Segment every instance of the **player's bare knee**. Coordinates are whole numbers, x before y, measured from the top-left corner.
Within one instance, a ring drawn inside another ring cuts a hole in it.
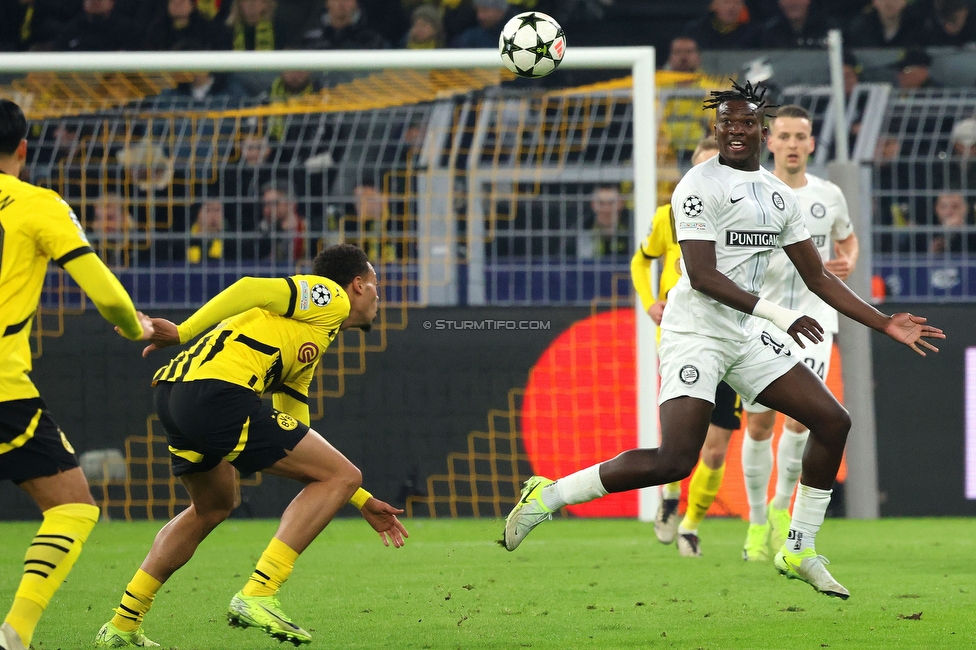
[[[726,446],[718,446],[710,447],[706,445],[703,449],[701,455],[702,460],[709,468],[719,468],[725,463],[726,457]]]

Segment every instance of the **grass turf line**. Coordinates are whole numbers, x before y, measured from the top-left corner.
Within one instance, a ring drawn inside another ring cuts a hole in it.
[[[976,573],[971,519],[895,519],[870,522],[829,520],[818,540],[818,550],[832,559],[831,570],[853,594],[847,602],[819,595],[806,585],[780,577],[769,563],[746,563],[739,559],[747,525],[741,521],[709,519],[702,526],[703,559],[684,559],[654,539],[651,525],[628,520],[558,520],[543,525],[513,554],[496,545],[503,523],[490,520],[406,520],[411,536],[404,549],[385,548],[364,522],[347,518],[334,522],[299,559],[294,572],[280,594],[285,611],[314,635],[313,648],[767,648],[955,648],[976,646]],[[228,628],[224,612],[232,595],[242,587],[278,522],[231,520],[220,526],[201,546],[193,560],[164,585],[145,623],[146,634],[166,648],[245,650],[279,646],[259,631]],[[34,637],[39,650],[89,648],[96,631],[110,617],[123,588],[143,558],[161,523],[99,523],[69,579],[53,600]],[[0,523],[0,591],[8,604],[20,575],[23,552],[37,528],[35,522]]]

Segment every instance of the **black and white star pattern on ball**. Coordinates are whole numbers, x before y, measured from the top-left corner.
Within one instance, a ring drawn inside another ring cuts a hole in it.
[[[520,18],[521,22],[518,27],[518,29],[522,29],[523,27],[530,26],[533,30],[537,30],[537,25],[541,22],[546,22],[546,20],[535,13],[528,13],[528,14]]]
[[[332,296],[328,288],[323,284],[316,284],[311,289],[311,298],[313,303],[317,306],[322,307],[326,306],[331,302]]]
[[[507,37],[503,37],[503,45],[501,53],[503,56],[507,56],[511,58],[514,53],[515,52],[521,49],[514,44],[515,34],[514,32],[511,36]]]
[[[703,201],[696,195],[691,195],[684,200],[682,207],[683,212],[685,216],[693,218],[701,215],[704,208]]]

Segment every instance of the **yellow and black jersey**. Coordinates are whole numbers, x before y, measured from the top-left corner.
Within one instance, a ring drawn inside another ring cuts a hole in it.
[[[215,323],[220,323],[194,344],[156,372],[153,382],[189,382],[206,379],[217,379],[252,389],[257,393],[283,393],[297,401],[305,403],[314,369],[323,353],[336,336],[342,323],[350,314],[350,301],[344,290],[331,280],[317,275],[300,275],[281,279],[244,278],[219,294],[178,327],[181,341],[186,342]]]
[[[142,331],[130,299],[116,279],[94,255],[76,215],[57,193],[25,183],[10,175],[0,173],[0,402],[38,397],[38,392],[27,375],[32,367],[29,340],[31,319],[37,310],[49,259],[68,270],[86,292],[90,287],[94,293],[93,299],[101,311],[108,303],[106,315],[131,338],[138,338]],[[83,263],[79,263],[81,258],[89,258]]]

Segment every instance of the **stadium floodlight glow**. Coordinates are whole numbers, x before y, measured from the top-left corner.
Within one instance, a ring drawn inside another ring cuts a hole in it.
[[[161,72],[280,72],[285,70],[340,71],[366,71],[408,69],[505,69],[495,47],[483,49],[312,51],[209,52],[0,53],[0,73],[54,72],[75,73],[86,72],[142,73]],[[635,249],[648,231],[657,205],[655,73],[655,51],[654,47],[569,47],[559,69],[615,69],[628,71],[632,76],[634,213],[633,244]],[[657,395],[658,378],[655,337],[656,328],[637,301],[637,369],[638,447],[658,447],[659,441]],[[639,518],[644,521],[652,521],[659,502],[658,488],[640,490]],[[431,245],[430,250],[420,253],[421,269],[443,266],[451,247]],[[469,256],[477,254],[469,248]]]

